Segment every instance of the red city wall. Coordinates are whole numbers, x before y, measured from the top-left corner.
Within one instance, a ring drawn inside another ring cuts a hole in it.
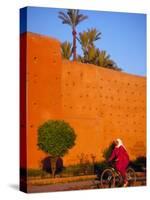
[[[61,55],[60,44],[57,40],[36,34],[28,33],[21,36],[22,40],[21,41],[27,40],[26,80],[27,122],[26,120],[27,158],[27,168],[39,168],[42,159],[46,156],[37,146],[37,129],[43,122],[49,119],[63,119],[68,122],[74,129],[77,135],[76,145],[70,150],[68,154],[63,157],[64,165],[74,164],[79,162],[79,156],[83,153],[88,155],[90,160],[90,154],[95,155],[97,160],[101,160],[103,151],[115,138],[121,138],[129,152],[131,159],[146,155],[146,78],[99,67],[89,64],[84,64],[77,62],[73,62],[62,60]],[[24,48],[22,44],[20,48]],[[22,62],[20,66],[24,66]]]

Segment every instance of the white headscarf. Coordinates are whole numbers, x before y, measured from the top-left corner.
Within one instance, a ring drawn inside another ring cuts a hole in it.
[[[118,148],[121,146],[122,146],[126,149],[123,144],[122,140],[118,138],[118,139],[115,140],[119,143],[115,146]]]

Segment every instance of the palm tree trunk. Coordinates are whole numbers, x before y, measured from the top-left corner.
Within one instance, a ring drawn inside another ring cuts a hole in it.
[[[73,38],[73,59],[75,62],[76,58],[76,31],[74,27],[72,32]]]

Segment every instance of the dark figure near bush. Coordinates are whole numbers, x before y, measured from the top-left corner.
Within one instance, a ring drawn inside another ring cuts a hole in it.
[[[52,174],[51,163],[51,157],[49,156],[45,158],[41,161],[42,165],[42,170],[48,173]],[[61,157],[59,157],[56,162],[56,172],[54,173],[58,174],[62,172],[63,168],[63,161]]]

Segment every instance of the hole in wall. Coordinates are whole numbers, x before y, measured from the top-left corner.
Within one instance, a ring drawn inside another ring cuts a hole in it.
[[[81,80],[83,77],[83,72],[81,72],[80,74]]]
[[[37,59],[37,57],[35,56],[33,58],[35,62]]]
[[[57,52],[55,51],[53,51],[53,54],[57,55]]]

